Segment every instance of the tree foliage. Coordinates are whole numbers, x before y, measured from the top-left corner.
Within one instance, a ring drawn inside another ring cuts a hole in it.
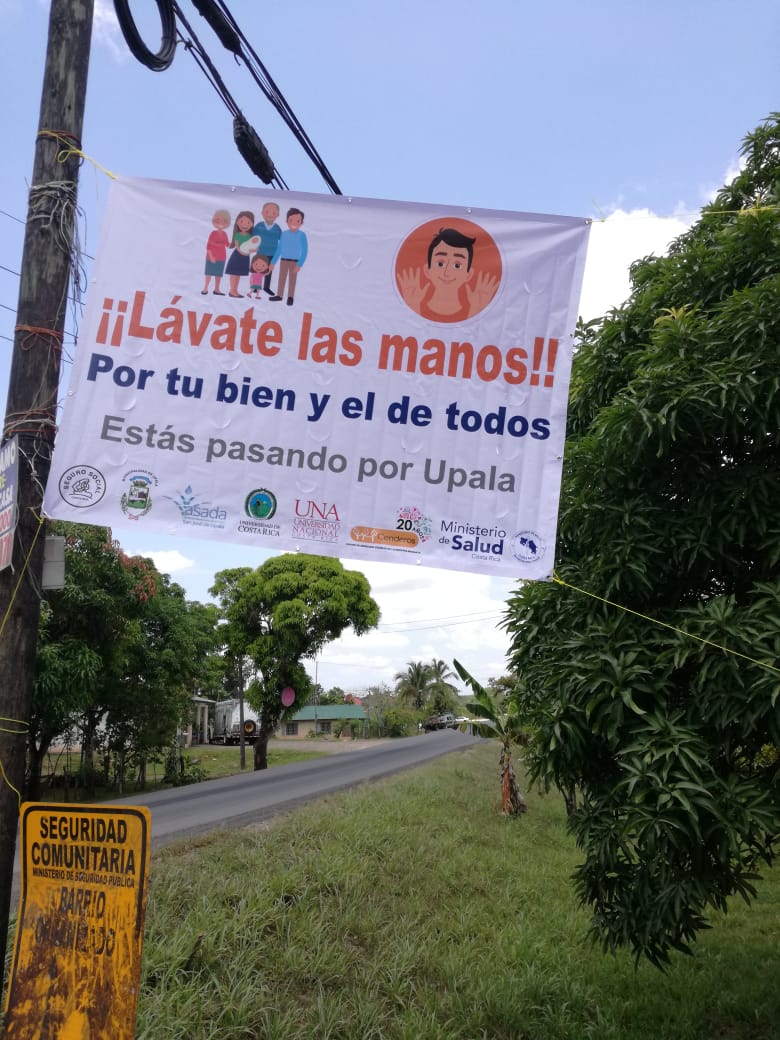
[[[132,755],[141,769],[146,756],[172,742],[180,719],[187,714],[195,680],[214,643],[215,608],[185,602],[183,589],[158,572],[151,561],[126,555],[107,528],[58,522],[49,529],[65,537],[66,578],[64,588],[48,591],[42,605],[32,711],[28,741],[30,765],[27,795],[32,799],[39,797],[41,765],[52,740],[77,727],[86,774],[99,725],[105,727],[108,750],[118,756],[121,773]]]
[[[379,619],[379,608],[370,595],[370,586],[362,573],[346,570],[338,560],[304,554],[285,554],[270,559],[255,570],[243,568],[218,572],[211,591],[219,600],[228,631],[227,640],[233,653],[246,655],[252,660],[258,676],[249,686],[246,696],[260,717],[259,734],[255,744],[255,769],[267,768],[267,742],[286,710],[281,701],[282,690],[290,686],[296,691],[294,710],[308,697],[310,681],[303,662],[316,656],[325,644],[337,638],[350,626],[358,636],[375,627]]]
[[[507,616],[518,683],[517,704],[535,733],[529,759],[534,776],[565,791],[577,787],[581,804],[569,820],[585,859],[575,877],[580,898],[593,909],[592,932],[609,951],[624,945],[661,966],[672,949],[687,951],[712,908],[723,908],[734,893],[751,899],[757,868],[773,859],[780,822],[777,756],[765,750],[780,743],[780,235],[780,119],[776,114],[745,139],[742,171],[662,257],[647,257],[632,266],[632,295],[623,307],[584,327],[574,367],[560,519],[557,570],[561,583],[523,585],[511,599]]]

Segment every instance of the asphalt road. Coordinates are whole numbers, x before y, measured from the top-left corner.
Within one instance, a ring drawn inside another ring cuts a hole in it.
[[[378,742],[363,749],[331,754],[318,759],[285,765],[258,772],[250,770],[238,775],[145,795],[141,792],[107,803],[114,805],[147,805],[152,813],[152,849],[220,828],[234,828],[268,819],[277,813],[314,800],[325,795],[410,769],[478,742],[478,738],[452,730],[443,730],[405,739]],[[18,846],[11,907],[19,900]]]

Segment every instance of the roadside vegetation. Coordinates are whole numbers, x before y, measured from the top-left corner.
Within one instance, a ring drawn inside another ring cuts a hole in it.
[[[235,775],[241,772],[239,746],[200,745],[184,749],[177,749],[168,757],[161,756],[150,760],[142,792],[147,794],[156,790]],[[103,801],[117,797],[116,783],[101,784],[99,777],[90,791],[80,786],[79,755],[59,752],[50,755],[43,767],[42,801],[82,803]],[[294,748],[272,748],[269,752],[269,767],[276,767],[300,761],[322,757],[325,753],[314,748],[305,750]],[[130,783],[123,793],[130,796],[137,788]]]
[[[500,814],[495,742],[486,742],[402,776],[324,799],[259,826],[177,845],[153,855],[137,1033],[138,1040],[337,1040],[680,1040],[771,1040],[780,1036],[780,946],[780,876],[770,871],[759,885],[760,900],[751,907],[735,904],[729,915],[713,914],[712,929],[701,936],[693,958],[674,954],[665,974],[643,961],[637,970],[628,951],[611,958],[583,940],[588,921],[569,880],[580,857],[567,831],[564,799],[526,788],[530,812],[514,819]]]
[[[554,581],[520,583],[508,603],[506,626],[513,640],[508,664],[516,682],[512,705],[532,737],[524,758],[534,777],[577,798],[570,820],[584,855],[575,883],[582,901],[593,910],[593,932],[607,950],[625,946],[658,963],[673,951],[692,946],[712,908],[722,909],[736,897],[751,898],[754,871],[773,862],[780,847],[780,713],[777,706],[780,651],[780,381],[778,375],[780,312],[780,113],[775,113],[745,138],[739,172],[702,211],[699,221],[670,245],[667,256],[639,259],[631,268],[632,294],[622,307],[581,328],[572,374]]]

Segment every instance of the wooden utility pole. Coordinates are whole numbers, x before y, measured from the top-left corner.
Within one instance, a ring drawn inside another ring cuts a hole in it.
[[[19,447],[18,492],[18,522],[14,540],[12,566],[0,573],[0,811],[0,956],[6,949],[20,800],[24,786],[26,741],[31,709],[36,652],[44,542],[42,503],[51,460],[68,289],[74,260],[73,249],[80,156],[67,151],[80,148],[88,71],[94,0],[52,0],[39,122],[25,233],[12,363],[2,441],[16,435]]]

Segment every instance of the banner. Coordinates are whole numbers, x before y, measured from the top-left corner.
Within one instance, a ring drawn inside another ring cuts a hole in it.
[[[137,179],[113,182],[45,499],[47,515],[84,523],[137,526],[145,530],[362,560],[383,560],[525,578],[547,577],[552,571],[572,345],[589,229],[586,219]]]

